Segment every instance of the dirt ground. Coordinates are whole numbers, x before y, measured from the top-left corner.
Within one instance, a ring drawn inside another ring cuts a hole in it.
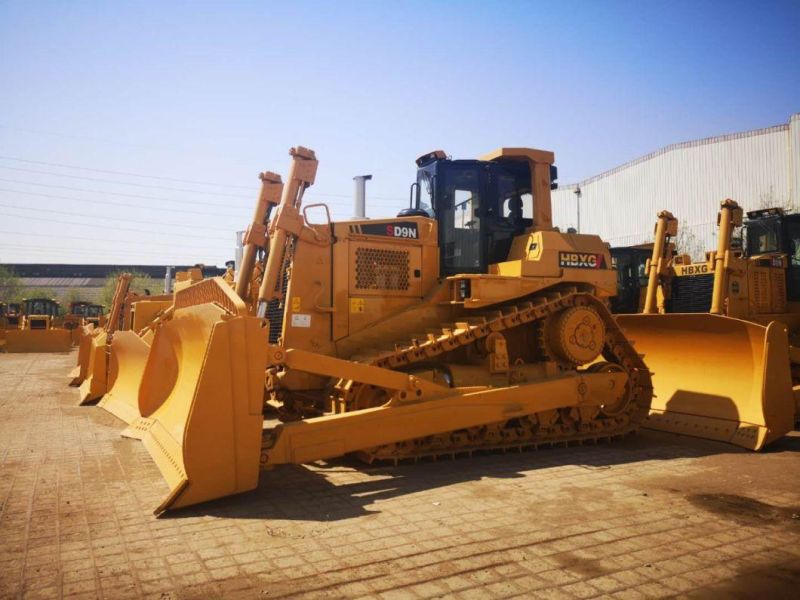
[[[655,597],[795,597],[800,586],[800,436],[789,436],[760,455],[717,443],[647,432],[610,444],[479,456],[473,458],[394,467],[370,467],[348,460],[280,468],[262,474],[258,490],[155,518],[152,513],[168,489],[140,442],[119,437],[123,423],[97,407],[77,407],[77,390],[67,387],[67,374],[75,360],[74,354],[0,355],[0,597],[49,598],[151,598],[444,597],[650,598]]]

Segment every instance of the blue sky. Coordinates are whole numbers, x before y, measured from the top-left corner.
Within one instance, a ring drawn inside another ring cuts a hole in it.
[[[468,2],[0,2],[0,262],[222,263],[232,255],[233,231],[246,227],[262,169],[287,174],[289,147],[300,144],[317,150],[320,169],[307,201],[329,203],[336,218],[350,217],[353,175],[369,173],[368,215],[389,216],[406,203],[416,156],[439,147],[456,158],[471,158],[502,145],[539,147],[555,151],[562,183],[577,181],[674,142],[785,123],[800,106],[800,2],[678,1],[664,2]]]

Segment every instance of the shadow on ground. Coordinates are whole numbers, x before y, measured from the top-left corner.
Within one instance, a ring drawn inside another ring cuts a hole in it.
[[[533,471],[570,466],[592,470],[610,469],[615,466],[645,461],[667,461],[724,454],[749,454],[747,450],[721,443],[652,431],[645,431],[620,441],[602,444],[551,448],[532,451],[480,454],[469,458],[423,462],[393,466],[368,466],[354,458],[345,458],[317,463],[311,468],[300,465],[286,465],[262,473],[258,488],[254,491],[167,513],[164,517],[175,519],[208,515],[236,519],[279,519],[313,521],[336,521],[380,512],[380,501],[482,479],[507,479],[524,478]],[[774,444],[770,452],[796,452],[800,450],[800,437],[788,437]],[[347,482],[347,473],[352,473],[353,482]],[[336,474],[336,484],[327,476]]]

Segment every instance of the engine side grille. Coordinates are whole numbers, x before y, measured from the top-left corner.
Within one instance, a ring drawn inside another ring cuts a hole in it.
[[[776,269],[770,269],[771,292],[772,302],[771,311],[777,313],[783,313],[787,311],[786,300],[787,300],[786,279],[786,275],[784,270]]]
[[[765,313],[769,312],[769,294],[770,290],[769,283],[769,274],[767,270],[755,269],[752,276],[752,294],[751,299],[758,313]]]
[[[713,274],[702,274],[689,276],[675,277],[672,282],[671,298],[668,304],[668,313],[704,313],[710,311],[713,286]]]
[[[408,251],[379,249],[375,248],[361,247],[356,249],[355,282],[355,288],[362,290],[399,290],[404,291],[409,289],[410,256]]]

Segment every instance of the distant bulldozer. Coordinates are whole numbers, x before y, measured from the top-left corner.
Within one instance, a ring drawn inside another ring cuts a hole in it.
[[[63,320],[62,327],[70,331],[73,345],[79,345],[82,337],[86,334],[87,330],[86,325],[91,325],[95,327],[99,327],[104,324],[105,320],[103,312],[103,306],[85,301],[74,301],[70,303],[68,311]]]
[[[60,309],[59,303],[49,298],[33,298],[23,300],[20,313],[6,316],[6,326],[4,351],[12,353],[58,352],[68,352],[72,345],[72,339],[70,331],[57,325]]]

